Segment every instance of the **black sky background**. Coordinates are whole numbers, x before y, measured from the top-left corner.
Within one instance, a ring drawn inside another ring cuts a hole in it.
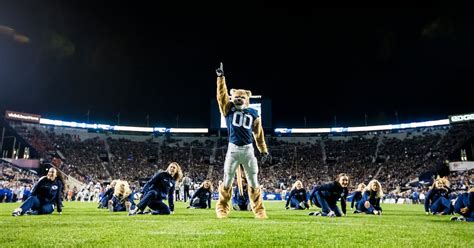
[[[273,8],[257,1],[252,7],[206,6],[199,10],[167,7],[141,3],[122,4],[66,1],[0,1],[0,24],[11,27],[30,38],[29,44],[22,44],[0,35],[0,111],[11,110],[40,114],[47,118],[80,121],[86,121],[86,113],[90,109],[90,122],[116,124],[119,111],[122,125],[145,125],[145,115],[150,114],[150,124],[154,126],[183,127],[208,127],[210,119],[210,102],[215,99],[215,69],[222,60],[229,88],[244,88],[272,100],[273,127],[303,127],[305,117],[307,127],[333,127],[335,115],[339,126],[364,125],[364,114],[368,114],[368,124],[395,123],[397,110],[400,122],[445,118],[450,114],[473,112],[472,88],[473,78],[473,19],[467,8],[443,0],[430,8],[402,9],[375,8],[347,9]]]

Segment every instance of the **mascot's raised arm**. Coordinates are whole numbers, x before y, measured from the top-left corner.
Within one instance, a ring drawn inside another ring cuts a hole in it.
[[[240,164],[243,166],[248,184],[248,189],[252,210],[256,218],[263,219],[267,218],[266,212],[263,203],[263,198],[261,188],[258,182],[258,163],[254,153],[253,142],[255,140],[256,145],[262,156],[262,163],[270,158],[266,144],[260,116],[256,110],[249,107],[249,100],[251,95],[251,91],[242,89],[231,89],[229,98],[224,73],[222,62],[217,70],[216,68],[217,80],[217,99],[220,111],[225,118],[229,139],[229,143],[224,165],[224,178],[223,182],[219,187],[219,199],[216,205],[216,214],[218,218],[226,218],[230,211],[230,207],[229,202],[231,198],[233,180],[237,169]]]

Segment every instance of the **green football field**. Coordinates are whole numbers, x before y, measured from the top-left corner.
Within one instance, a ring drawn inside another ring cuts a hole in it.
[[[230,218],[221,220],[215,218],[214,209],[207,210],[186,209],[185,203],[177,202],[175,214],[167,216],[144,215],[128,216],[125,212],[111,213],[103,209],[97,209],[95,203],[74,203],[64,202],[63,216],[55,212],[51,215],[41,216],[26,216],[12,217],[10,212],[20,204],[4,203],[0,204],[0,247],[194,247],[332,247],[336,246],[353,247],[474,247],[474,223],[458,222],[451,222],[448,216],[426,216],[421,205],[397,205],[383,204],[384,212],[383,216],[355,215],[350,212],[347,217],[333,218],[308,216],[308,211],[284,210],[284,202],[269,202],[265,202],[269,220],[256,220],[250,212],[231,212]]]

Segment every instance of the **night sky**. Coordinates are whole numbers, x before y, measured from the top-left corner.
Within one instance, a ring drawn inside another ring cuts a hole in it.
[[[40,114],[47,118],[80,121],[86,121],[86,113],[90,109],[90,122],[116,124],[120,112],[120,124],[145,126],[145,116],[149,114],[151,126],[208,127],[210,120],[210,103],[215,100],[215,68],[223,61],[229,88],[244,88],[272,100],[273,127],[303,127],[305,118],[307,127],[329,127],[334,125],[334,115],[338,126],[364,125],[364,114],[368,115],[368,124],[395,123],[397,111],[400,122],[445,118],[450,114],[474,112],[473,92],[468,90],[474,82],[473,69],[474,19],[466,6],[459,6],[443,1],[427,9],[290,9],[274,8],[257,1],[252,6],[240,7],[218,5],[184,9],[133,3],[127,4],[61,1],[0,1],[0,25],[9,26],[30,39],[28,43],[22,43],[0,34],[0,112],[6,109]]]

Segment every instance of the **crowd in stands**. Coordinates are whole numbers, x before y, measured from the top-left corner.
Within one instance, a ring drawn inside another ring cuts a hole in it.
[[[147,177],[147,175],[152,175],[157,169],[156,165],[159,148],[158,145],[150,141],[142,142],[136,142],[125,139],[116,139],[108,138],[107,141],[110,147],[110,161],[107,165],[108,170],[111,175],[111,178],[118,179],[133,180],[138,179],[138,177]]]
[[[63,163],[59,169],[63,171],[67,174],[76,177],[79,181],[103,180],[108,178],[108,174],[105,170],[99,157],[100,153],[105,151],[104,141],[97,138],[89,139],[81,141],[78,137],[74,137],[68,134],[64,134],[58,135],[51,131],[46,131],[47,137],[50,142],[52,142],[54,149],[61,152],[61,153],[65,158],[65,163]]]
[[[339,139],[326,136],[312,141],[291,143],[275,137],[268,138],[267,142],[272,159],[264,164],[260,164],[259,179],[265,191],[277,193],[289,187],[297,180],[301,180],[308,191],[311,187],[333,180],[338,173],[348,173],[351,178],[350,187],[355,188],[357,184],[376,178],[381,182],[385,192],[391,192],[417,178],[420,173],[431,169],[448,159],[452,152],[474,135],[474,127],[463,125],[429,129],[411,130],[402,139],[389,133],[382,133],[365,136],[357,135]],[[65,158],[61,170],[83,182],[122,179],[132,181],[150,177],[160,169],[165,169],[169,162],[176,161],[180,163],[184,171],[197,183],[211,178],[215,189],[222,178],[223,167],[227,148],[227,140],[223,138],[216,138],[203,141],[196,140],[188,143],[170,139],[158,143],[152,139],[143,142],[133,141],[121,138],[117,139],[110,137],[105,139],[97,138],[82,140],[74,135],[64,134],[57,134],[53,131],[40,131],[33,128],[24,136],[41,155],[53,150],[59,150]]]
[[[29,171],[17,168],[13,166],[8,163],[0,161],[0,202],[15,202],[23,199],[29,196],[28,192],[30,192],[33,184],[39,179],[37,175]]]

